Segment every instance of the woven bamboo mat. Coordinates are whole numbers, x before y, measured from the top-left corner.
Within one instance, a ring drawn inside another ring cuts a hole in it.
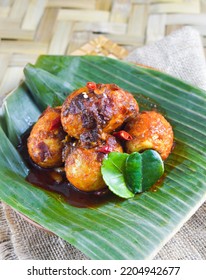
[[[196,28],[202,36],[205,49],[206,51],[206,0],[112,0],[18,0],[0,0],[0,101],[4,95],[16,87],[23,77],[23,68],[27,62],[34,63],[39,54],[71,54],[82,55],[86,54],[103,55],[121,59],[126,56],[129,51],[135,48],[155,41],[161,38],[182,26],[188,25]]]

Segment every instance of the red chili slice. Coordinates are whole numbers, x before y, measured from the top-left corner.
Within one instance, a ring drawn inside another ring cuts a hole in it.
[[[111,90],[119,90],[121,88],[115,84],[111,84],[111,86],[110,84]]]
[[[126,140],[126,141],[130,140],[134,139],[133,138],[130,134],[123,130],[120,131],[112,133],[114,134],[112,135],[122,140]]]
[[[52,121],[49,129],[50,131],[53,130],[58,129],[60,127],[61,123],[61,117],[59,116],[57,117]]]
[[[102,146],[102,147],[98,149],[98,153],[99,152],[106,154],[107,154],[113,151],[112,147],[108,145],[104,145],[106,146]]]
[[[86,85],[88,89],[95,90],[97,86],[95,82],[87,82],[87,84]]]

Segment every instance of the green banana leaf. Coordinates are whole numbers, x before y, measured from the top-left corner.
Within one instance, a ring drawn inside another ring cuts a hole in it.
[[[156,70],[148,69],[128,63],[104,57],[86,56],[82,57],[70,56],[41,56],[35,65],[27,65],[25,69],[25,82],[4,100],[0,113],[0,135],[1,139],[0,152],[0,199],[18,211],[75,246],[92,259],[151,259],[172,236],[197,209],[205,201],[206,195],[206,92]],[[65,97],[74,89],[85,85],[88,80],[101,83],[116,83],[121,87],[133,93],[139,104],[141,110],[150,110],[155,108],[165,116],[173,126],[175,138],[175,148],[165,163],[165,171],[164,178],[155,190],[136,195],[132,199],[109,200],[105,203],[92,208],[78,208],[68,204],[63,198],[56,194],[31,185],[25,179],[29,171],[16,149],[21,136],[37,119],[43,109],[48,105],[61,104]]]

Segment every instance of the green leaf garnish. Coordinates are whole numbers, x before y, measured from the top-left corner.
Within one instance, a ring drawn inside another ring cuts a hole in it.
[[[124,174],[126,183],[128,188],[134,193],[142,192],[142,178],[143,174],[142,165],[142,157],[140,153],[134,152],[128,156],[125,162]]]
[[[164,164],[159,153],[153,150],[146,150],[141,154],[142,156],[142,166],[143,176],[142,185],[143,191],[147,190],[157,182],[159,178],[163,175],[164,171]]]
[[[142,153],[135,152],[129,155],[125,163],[125,180],[128,187],[131,191],[135,193],[139,193],[143,192],[147,190],[153,185],[156,183],[159,178],[163,175],[164,171],[164,164],[159,153],[153,150],[147,150]]]
[[[124,173],[125,162],[129,155],[125,153],[111,152],[106,159],[103,160],[103,163],[101,167],[101,171],[105,182],[110,190],[117,195],[123,198],[129,198],[134,197],[134,193],[131,192],[128,188],[125,182]]]
[[[103,161],[101,169],[102,174],[105,182],[110,190],[117,195],[123,198],[129,198],[134,197],[134,194],[143,192],[147,190],[156,183],[159,178],[163,175],[164,171],[164,165],[160,155],[156,151],[152,150],[148,150],[141,153],[135,152],[131,154],[114,152],[109,153],[108,157]]]

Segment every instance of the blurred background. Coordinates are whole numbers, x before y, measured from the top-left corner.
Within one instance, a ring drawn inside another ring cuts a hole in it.
[[[23,77],[23,68],[27,62],[34,63],[37,57],[41,54],[63,54],[82,55],[86,54],[101,55],[122,59],[132,50],[138,47],[157,41],[173,31],[183,26],[193,26],[199,31],[202,37],[204,48],[206,54],[206,0],[92,0],[0,0],[0,102],[5,94],[6,94],[17,86]]]

